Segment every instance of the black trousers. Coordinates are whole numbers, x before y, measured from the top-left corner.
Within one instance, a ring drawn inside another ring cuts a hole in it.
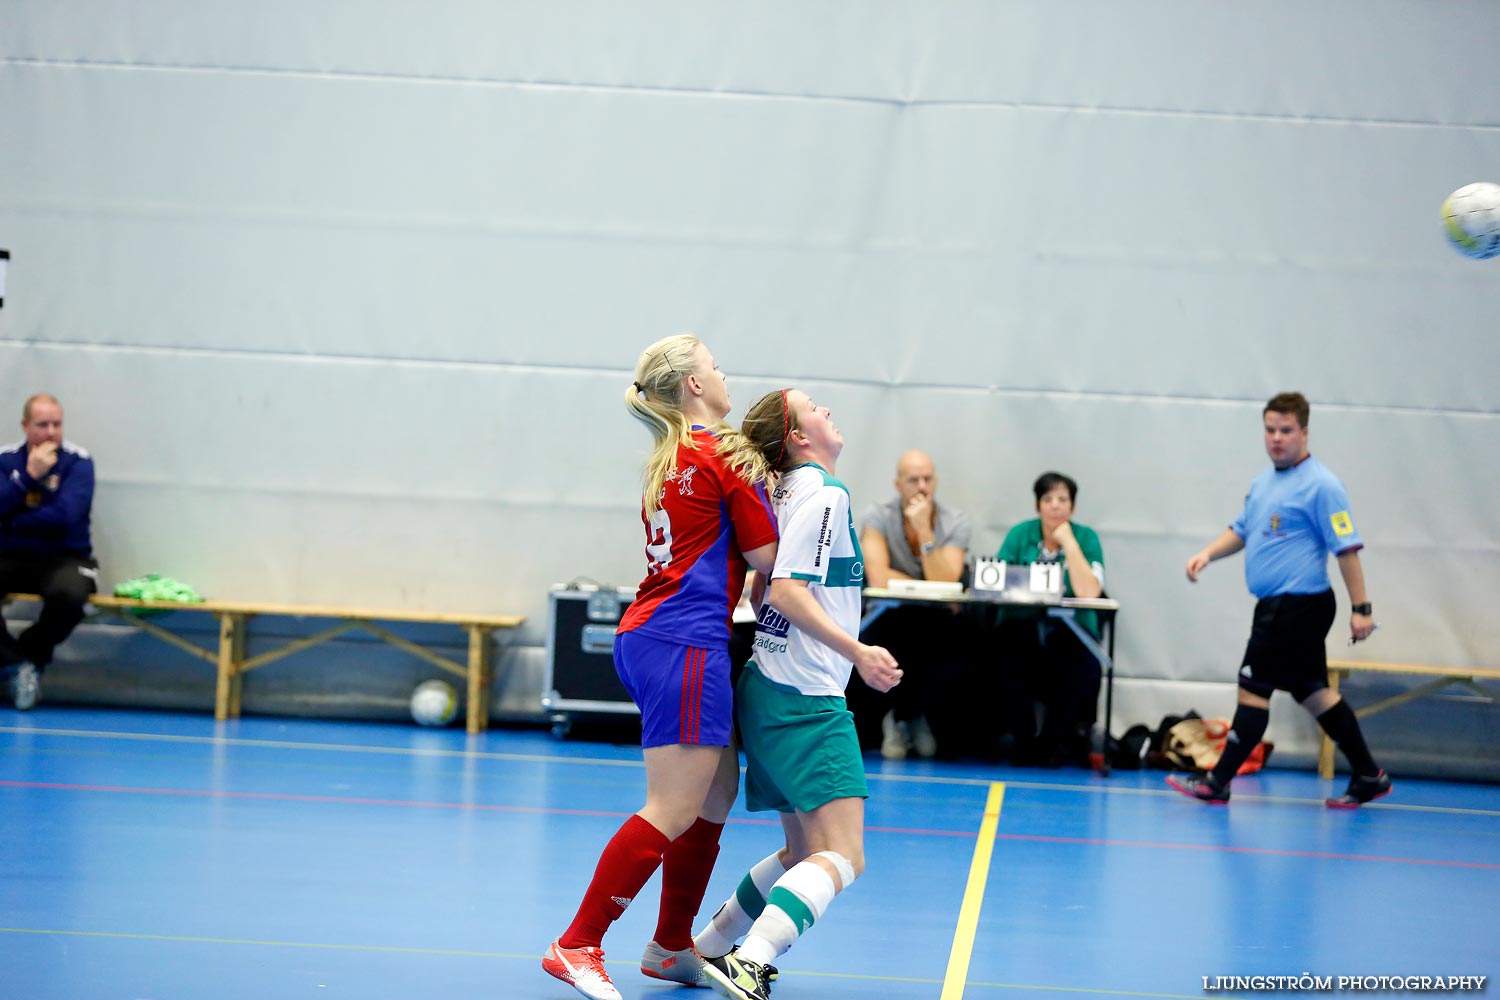
[[[1012,757],[1057,758],[1082,763],[1087,759],[1089,733],[1096,720],[1102,673],[1099,662],[1064,622],[1048,619],[1005,619],[997,627],[999,701],[1005,718],[1005,727],[1013,738]],[[1039,725],[1035,710],[1039,702],[1042,711]]]
[[[861,642],[888,648],[903,670],[903,679],[891,692],[881,693],[867,686],[855,670],[846,689],[846,703],[854,716],[862,750],[879,748],[882,739],[881,724],[886,714],[893,711],[897,720],[905,722],[924,715],[943,758],[968,754],[970,743],[967,680],[972,671],[980,636],[974,615],[946,607],[903,606],[887,610],[860,635]]]
[[[55,647],[65,639],[84,617],[84,607],[90,596],[97,591],[97,562],[91,558],[68,554],[54,555],[26,555],[0,554],[0,593],[36,593],[43,598],[42,609],[36,621],[12,641],[7,628],[4,639],[41,671],[50,663]]]

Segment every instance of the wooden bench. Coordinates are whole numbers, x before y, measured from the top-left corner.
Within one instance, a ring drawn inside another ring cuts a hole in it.
[[[1410,690],[1356,710],[1356,717],[1363,718],[1436,692],[1453,684],[1462,685],[1493,703],[1500,703],[1500,695],[1479,686],[1478,680],[1500,681],[1500,668],[1445,666],[1349,660],[1328,660],[1329,688],[1335,692],[1339,691],[1341,681],[1356,672],[1427,676],[1433,679]],[[1320,730],[1319,775],[1325,779],[1333,778],[1334,745],[1331,739]]]
[[[100,594],[90,598],[95,617],[118,618],[169,644],[217,666],[215,718],[222,721],[240,716],[243,678],[248,671],[359,629],[430,663],[444,671],[466,680],[468,733],[478,733],[487,728],[489,694],[492,677],[491,637],[495,631],[516,628],[526,621],[524,616],[430,612],[216,600],[190,602],[146,601]],[[277,648],[246,659],[245,646],[249,622],[257,616],[332,619],[339,623],[309,636],[289,641]],[[389,631],[380,622],[452,624],[461,627],[468,635],[467,663],[459,663]],[[150,620],[164,612],[214,614],[220,624],[217,648],[205,648]],[[9,599],[37,602],[41,599],[32,594],[10,594]]]

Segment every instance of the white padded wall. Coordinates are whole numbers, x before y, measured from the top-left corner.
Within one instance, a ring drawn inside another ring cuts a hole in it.
[[[1313,448],[1350,486],[1382,629],[1368,651],[1382,658],[1493,664],[1500,628],[1485,608],[1500,582],[1499,266],[1462,260],[1442,243],[1436,205],[1461,183],[1500,178],[1500,83],[1484,72],[1500,30],[1500,7],[1485,0],[1273,3],[1248,11],[1199,4],[1032,0],[828,5],[558,2],[109,3],[6,0],[0,7],[0,243],[14,254],[0,327],[0,402],[44,387],[64,398],[70,434],[98,458],[97,538],[108,582],[157,569],[219,596],[526,612],[539,645],[548,584],[580,575],[630,585],[640,573],[634,489],[646,435],[625,416],[621,397],[638,350],[683,328],[703,334],[729,373],[737,411],[766,389],[796,382],[832,404],[849,442],[840,470],[861,505],[886,494],[898,452],[923,446],[937,457],[944,496],[976,516],[976,551],[992,551],[1010,524],[1031,514],[1030,480],[1056,467],[1081,481],[1079,519],[1100,530],[1122,614],[1119,656],[1136,717],[1187,707],[1177,683],[1212,681],[1223,712],[1250,605],[1236,564],[1217,565],[1196,589],[1182,581],[1181,563],[1231,519],[1260,465],[1259,405],[1276,390],[1299,388],[1313,399]]]

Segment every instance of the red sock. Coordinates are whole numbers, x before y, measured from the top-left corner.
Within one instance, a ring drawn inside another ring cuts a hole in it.
[[[692,924],[701,905],[719,850],[719,841],[724,824],[710,822],[700,817],[687,831],[670,844],[663,858],[661,906],[655,940],[662,947],[669,950],[684,950],[692,946]]]
[[[632,815],[619,829],[604,849],[593,877],[572,923],[558,941],[563,948],[575,948],[600,945],[608,926],[622,915],[625,909],[661,864],[670,842],[663,833],[638,815]]]

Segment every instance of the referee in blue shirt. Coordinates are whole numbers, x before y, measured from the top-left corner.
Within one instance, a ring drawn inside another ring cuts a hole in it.
[[[1366,639],[1375,629],[1358,552],[1364,546],[1353,523],[1346,491],[1339,479],[1308,452],[1309,403],[1301,393],[1282,393],[1269,400],[1263,411],[1266,450],[1273,464],[1255,477],[1239,518],[1215,540],[1187,561],[1186,574],[1192,583],[1209,563],[1244,549],[1247,586],[1257,599],[1250,637],[1239,673],[1238,704],[1224,751],[1214,769],[1204,776],[1169,776],[1166,781],[1178,791],[1208,803],[1228,803],[1230,782],[1266,731],[1271,693],[1278,689],[1290,692],[1340,748],[1353,768],[1346,793],[1326,802],[1332,808],[1354,808],[1391,792],[1391,780],[1373,761],[1352,708],[1327,686],[1326,637],[1336,615],[1336,602],[1327,571],[1327,555],[1335,554],[1351,603],[1351,642]]]

